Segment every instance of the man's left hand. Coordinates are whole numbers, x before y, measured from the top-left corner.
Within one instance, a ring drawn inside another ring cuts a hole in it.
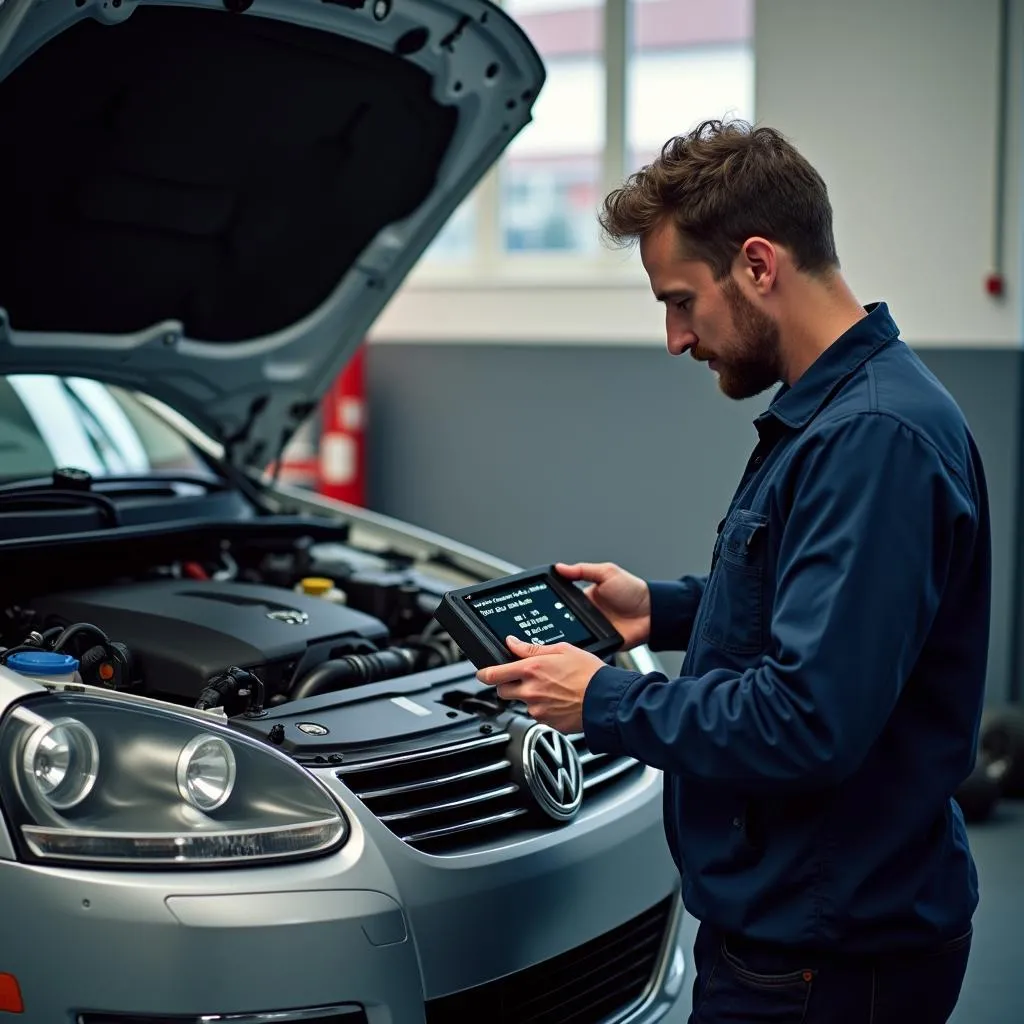
[[[495,685],[501,699],[525,702],[531,718],[565,733],[581,732],[583,728],[582,710],[585,692],[592,678],[605,664],[595,655],[564,642],[550,645],[531,644],[510,636],[505,639],[509,650],[520,659],[510,664],[490,667],[479,671],[476,677],[486,685]]]

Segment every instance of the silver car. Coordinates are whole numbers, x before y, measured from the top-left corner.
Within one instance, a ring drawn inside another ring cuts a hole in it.
[[[506,14],[480,0],[0,0],[0,525],[0,1012],[39,1024],[165,1024],[206,1021],[366,1024],[587,1024],[678,1019],[685,993],[678,880],[662,835],[660,774],[628,759],[597,755],[495,698],[432,615],[445,591],[517,568],[425,531],[279,483],[265,472],[302,426],[396,288],[457,205],[528,120],[544,74],[535,50]],[[642,648],[618,659],[646,671],[656,663]]]

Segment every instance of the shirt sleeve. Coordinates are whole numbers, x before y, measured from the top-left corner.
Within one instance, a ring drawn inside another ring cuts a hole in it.
[[[978,512],[964,485],[949,471],[932,445],[892,417],[872,413],[848,417],[810,443],[795,477],[793,501],[780,538],[775,599],[768,650],[757,665],[741,672],[721,667],[700,676],[675,678],[605,667],[596,672],[585,695],[583,712],[586,740],[592,751],[623,753],[664,771],[763,790],[812,788],[841,781],[857,768],[882,730],[919,655],[942,598],[958,531],[977,532]]]
[[[685,650],[689,643],[697,610],[707,582],[707,576],[688,576],[676,581],[648,581],[651,611],[651,624],[648,645],[652,651]]]

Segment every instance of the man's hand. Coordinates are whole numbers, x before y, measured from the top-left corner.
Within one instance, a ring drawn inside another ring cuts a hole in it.
[[[490,667],[479,671],[476,678],[487,685],[495,685],[499,696],[506,700],[518,700],[526,704],[531,717],[564,733],[582,732],[583,727],[582,712],[584,695],[591,679],[605,664],[595,655],[566,643],[548,645],[530,644],[509,635],[506,640],[507,648],[521,660],[510,664]]]
[[[580,563],[572,565],[558,563],[555,567],[560,576],[573,581],[585,580],[595,584],[583,590],[586,597],[603,613],[624,639],[624,648],[627,650],[646,642],[650,633],[650,591],[645,581],[612,563]]]

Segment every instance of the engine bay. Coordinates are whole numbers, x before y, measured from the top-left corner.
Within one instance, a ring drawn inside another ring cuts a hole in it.
[[[432,617],[444,591],[469,576],[457,572],[429,575],[412,557],[393,551],[370,551],[350,543],[344,523],[318,530],[319,538],[296,530],[292,523],[234,525],[233,535],[179,535],[154,542],[93,550],[77,574],[52,567],[2,602],[0,662],[25,651],[49,651],[74,657],[83,683],[140,694],[189,707],[221,709],[230,718],[259,719],[272,709],[296,702],[460,664],[472,674],[458,647]],[[139,556],[171,553],[178,546],[182,556],[146,564]],[[59,565],[77,564],[67,555]],[[90,586],[65,585],[85,579]]]
[[[398,839],[428,853],[447,854],[566,823],[583,804],[640,778],[644,768],[631,758],[589,752],[582,732],[561,740],[575,751],[576,786],[572,807],[554,807],[532,764],[534,746],[545,733],[522,703],[504,700],[478,679],[476,669],[435,614],[445,594],[501,577],[501,567],[389,524],[324,517],[288,512],[238,521],[197,520],[0,543],[6,571],[0,579],[0,663],[51,688],[72,689],[84,684],[216,715],[227,727],[271,745],[304,767],[330,770]],[[42,678],[45,663],[64,665],[65,675]]]

